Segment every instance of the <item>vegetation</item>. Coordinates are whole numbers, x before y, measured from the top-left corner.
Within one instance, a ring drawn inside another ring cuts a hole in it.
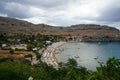
[[[100,64],[100,67],[97,67],[97,71],[93,73],[92,74],[91,78],[89,79],[93,80],[97,79],[98,80],[120,80],[120,75],[119,77],[120,73],[120,59],[116,59],[113,57],[114,58],[110,58],[106,63],[107,64]]]
[[[100,66],[99,68],[98,66],[96,71],[90,71],[83,67],[78,67],[76,61],[73,59],[69,59],[67,63],[66,62],[66,67],[62,67],[57,70],[50,66],[49,66],[46,64],[42,62],[39,64],[32,66],[27,64],[12,62],[5,62],[0,64],[0,80],[28,80],[28,79],[31,75],[33,78],[33,80],[120,80],[120,75],[119,77],[120,71],[120,61],[119,59],[111,58],[105,63],[107,64],[100,64]]]
[[[59,36],[53,35],[55,36],[51,35],[43,35],[39,34],[33,35],[32,34],[30,35],[18,34],[10,36],[9,34],[9,36],[4,33],[5,34],[0,34],[0,49],[5,50],[10,50],[10,53],[14,53],[14,51],[10,49],[12,45],[13,46],[17,46],[15,45],[19,46],[23,44],[24,45],[28,45],[26,46],[22,46],[25,48],[21,49],[20,49],[16,47],[15,50],[16,51],[26,51],[26,49],[29,51],[35,51],[33,49],[47,48],[46,47],[46,46],[51,44],[52,42],[56,42],[60,40],[62,38]],[[4,45],[6,46],[3,46]]]
[[[14,54],[14,50],[12,49],[11,48],[9,52],[12,54]]]
[[[75,59],[68,59],[68,61],[67,66],[72,67],[77,67],[77,63]]]
[[[8,58],[0,58],[0,63],[7,62],[13,62],[14,60],[14,59],[10,57]]]

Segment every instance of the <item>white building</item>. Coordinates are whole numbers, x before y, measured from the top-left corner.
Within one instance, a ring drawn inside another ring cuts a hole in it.
[[[50,41],[46,41],[47,44],[50,44],[52,42]]]
[[[6,47],[8,45],[6,44],[2,44],[2,47]]]
[[[39,50],[36,48],[32,48],[33,51]]]

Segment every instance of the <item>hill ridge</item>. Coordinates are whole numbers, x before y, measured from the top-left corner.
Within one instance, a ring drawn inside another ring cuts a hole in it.
[[[105,25],[91,24],[81,24],[73,25],[65,27],[59,26],[53,26],[45,24],[33,24],[29,22],[25,21],[12,18],[6,17],[0,17],[0,34],[5,33],[9,35],[10,34],[14,35],[15,34],[24,34],[28,35],[33,34],[39,34],[37,33],[44,35],[58,35],[68,37],[73,36],[78,37],[76,38],[80,40],[82,39],[84,41],[111,41],[109,40],[113,41],[116,40],[114,41],[119,41],[120,39],[120,31],[117,29],[113,27]]]

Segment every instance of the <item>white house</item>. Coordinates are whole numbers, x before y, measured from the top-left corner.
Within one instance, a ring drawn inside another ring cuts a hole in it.
[[[37,47],[31,49],[34,51],[39,50],[36,48]]]
[[[9,46],[13,49],[17,49],[15,48],[19,49],[23,49],[27,50],[27,44],[17,44]]]
[[[52,42],[50,41],[46,41],[47,44],[50,44]]]
[[[8,45],[6,44],[2,44],[2,47],[6,47]]]

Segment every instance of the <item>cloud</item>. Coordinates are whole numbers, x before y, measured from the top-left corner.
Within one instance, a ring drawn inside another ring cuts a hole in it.
[[[32,23],[37,24],[46,22],[44,20],[44,18],[40,17],[31,17],[33,18],[22,19]]]
[[[9,16],[6,14],[0,13],[0,16],[7,17]]]
[[[119,16],[120,10],[120,4],[119,6],[120,1],[118,0],[43,0],[45,1],[41,0],[1,0],[0,3],[0,15],[3,16],[13,17],[28,21],[36,24],[41,23],[51,24],[56,25],[60,25],[65,26],[75,24],[82,24],[86,23],[105,24],[110,25],[112,24],[116,26],[115,24],[117,24],[118,25],[120,21],[120,14]]]
[[[63,5],[66,5],[66,3],[73,2],[77,0],[66,0],[68,1],[64,0],[10,0],[12,1],[8,0],[5,0],[1,2],[5,2],[9,3],[10,2],[14,2],[26,5],[30,5],[38,7],[48,8],[55,7]]]
[[[30,16],[27,14],[27,10],[28,10],[27,6],[14,2],[4,2],[0,1],[0,13],[8,15],[8,17],[22,18]]]

